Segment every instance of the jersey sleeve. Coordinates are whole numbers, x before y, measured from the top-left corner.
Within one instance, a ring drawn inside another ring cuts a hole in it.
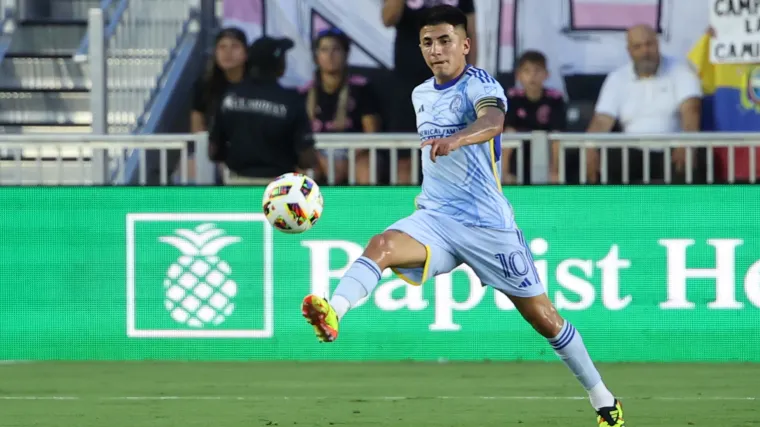
[[[357,97],[356,101],[357,105],[357,109],[362,117],[369,115],[379,115],[380,111],[379,107],[380,103],[377,98],[376,93],[370,82],[364,85],[357,87]]]
[[[620,86],[617,81],[618,79],[617,74],[612,71],[605,79],[600,91],[595,108],[595,113],[602,114],[615,118],[619,118],[620,106],[620,94],[619,96]]]
[[[691,98],[702,98],[702,86],[696,72],[693,71],[688,65],[678,64],[676,71],[675,87],[676,91],[677,102],[680,104]]]
[[[510,127],[516,129],[518,128],[518,118],[516,112],[514,108],[508,108],[505,115],[505,120],[504,127]],[[511,106],[515,106],[515,97],[507,95],[507,104]]]
[[[193,86],[192,91],[192,110],[198,112],[204,113],[207,108],[205,104],[205,84],[202,78],[196,81]]]
[[[209,158],[213,161],[222,161],[226,160],[227,154],[227,149],[228,135],[227,131],[228,125],[225,123],[228,121],[227,114],[222,107],[223,102],[220,102],[211,122],[211,127],[209,133]]]
[[[550,116],[550,121],[549,125],[551,131],[558,132],[563,132],[567,130],[567,106],[563,98],[557,98],[554,103]]]
[[[292,143],[297,154],[307,149],[313,148],[315,144],[311,123],[305,108],[305,103],[301,102],[295,102],[293,108],[294,108],[294,112],[292,120],[293,138]]]
[[[507,99],[503,87],[491,76],[484,70],[472,68],[466,72],[471,76],[467,83],[466,95],[476,113],[482,108],[491,107],[498,108],[503,112],[507,112]]]

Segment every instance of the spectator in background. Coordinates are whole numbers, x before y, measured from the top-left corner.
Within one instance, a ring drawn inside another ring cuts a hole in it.
[[[241,82],[249,69],[247,47],[247,39],[244,32],[236,28],[226,28],[217,34],[213,55],[210,59],[204,74],[195,84],[193,91],[192,107],[190,124],[192,133],[205,132],[211,127],[215,113],[218,109],[223,95],[231,84]],[[188,172],[193,178],[195,170],[194,162],[191,158]],[[221,173],[217,169],[217,182],[221,184]]]
[[[338,29],[328,29],[319,33],[313,43],[313,52],[316,68],[314,80],[306,89],[306,109],[312,124],[312,132],[357,132],[374,133],[380,131],[379,104],[367,83],[366,79],[360,76],[352,76],[348,74],[348,57],[350,46],[350,39]],[[345,184],[348,180],[348,150],[333,150],[336,184]],[[370,184],[368,150],[356,150],[356,184]],[[328,153],[323,149],[319,154],[319,163],[316,176],[321,182],[325,182],[328,176]]]
[[[420,52],[419,24],[427,9],[443,4],[459,7],[467,16],[468,35],[471,39],[470,52],[467,59],[470,64],[476,65],[477,54],[475,9],[473,0],[384,0],[382,11],[382,19],[385,27],[395,27],[396,33],[394,48],[395,65],[393,70],[394,80],[393,108],[391,112],[389,131],[401,133],[417,133],[416,116],[411,100],[412,91],[418,85],[433,76]],[[411,150],[399,150],[399,183],[404,184],[411,183]]]
[[[661,56],[656,31],[649,26],[640,25],[630,28],[627,34],[628,51],[632,61],[609,74],[606,78],[597,101],[594,116],[588,128],[589,132],[610,132],[618,120],[624,133],[647,133],[698,132],[700,127],[701,87],[698,78],[685,61],[679,61]],[[643,151],[639,149],[629,149],[629,178],[631,183],[640,182],[644,179],[643,162]],[[665,158],[663,149],[650,149],[650,179],[655,180],[664,180]],[[599,149],[587,149],[587,179],[591,184],[599,180]],[[674,178],[682,179],[686,166],[686,148],[677,148],[672,151],[672,160],[675,171]],[[610,182],[622,183],[622,173],[619,159],[611,159],[620,153],[610,153],[608,167]]]
[[[285,73],[287,51],[295,45],[291,39],[276,39],[265,36],[254,42],[250,48],[248,56],[252,65],[249,78],[244,78],[241,82],[231,85],[223,97],[215,117],[209,140],[209,157],[213,161],[225,164],[229,170],[228,185],[266,185],[281,174],[314,168],[316,161],[316,156],[311,126],[302,97],[294,90],[284,88],[277,82]]]
[[[505,127],[508,132],[530,132],[534,131],[563,132],[567,129],[567,108],[562,93],[556,90],[545,88],[544,84],[548,76],[547,61],[545,55],[540,52],[531,50],[523,53],[517,61],[516,78],[522,88],[510,88],[507,93],[508,105],[505,122]],[[515,149],[505,148],[503,152],[502,171],[503,183],[510,184],[517,181],[518,163],[518,156],[513,153]],[[553,141],[551,147],[550,182],[559,184],[559,142]],[[522,144],[523,173],[522,182],[528,185],[531,181],[530,164],[531,166],[530,141],[524,140]],[[576,173],[572,173],[572,168],[566,168],[566,175],[570,182],[577,174],[577,155],[573,164]],[[566,158],[566,165],[570,164]]]
[[[715,36],[714,30],[709,28],[698,40],[688,55],[690,60],[699,74],[704,94],[702,105],[702,131],[737,132],[760,132],[760,63],[740,64],[714,64],[710,62],[710,39]],[[760,182],[760,150],[754,147],[735,147],[734,154],[734,182],[751,182],[752,174],[750,162],[751,157],[755,158],[755,168],[754,173],[756,182]],[[730,162],[728,147],[717,147],[713,149],[714,155],[714,173],[716,182],[728,182]]]

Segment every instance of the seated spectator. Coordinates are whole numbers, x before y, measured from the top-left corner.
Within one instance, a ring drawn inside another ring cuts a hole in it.
[[[204,74],[195,84],[193,91],[192,107],[190,124],[192,133],[206,132],[210,127],[223,95],[230,84],[240,82],[245,76],[249,68],[247,48],[247,39],[244,32],[236,28],[227,28],[220,31],[216,38],[213,56],[209,61]],[[194,160],[190,159],[188,171],[189,176],[194,178],[195,166]],[[217,170],[216,183],[221,184],[221,170]]]
[[[537,51],[525,51],[517,61],[516,78],[522,88],[512,88],[507,91],[508,105],[508,110],[506,114],[505,127],[508,132],[530,132],[535,131],[558,132],[564,132],[567,126],[566,105],[561,92],[543,86],[548,77],[547,62],[545,55]],[[505,148],[503,152],[502,171],[502,179],[504,184],[510,184],[518,181],[516,176],[518,160],[512,148]],[[522,146],[523,172],[522,183],[528,185],[531,181],[531,164],[530,141],[524,139]],[[550,169],[550,182],[559,183],[559,142],[553,142]],[[570,178],[577,177],[577,154],[574,160],[574,174],[566,166],[566,176]]]
[[[313,134],[302,96],[294,90],[282,87],[278,81],[284,74],[287,66],[286,55],[295,43],[289,38],[274,38],[263,36],[252,44],[248,53],[251,64],[250,74],[239,83],[230,86],[223,96],[209,136],[209,159],[229,169],[226,185],[257,186],[266,186],[277,176],[291,172],[312,169],[316,163]]]
[[[700,127],[701,87],[698,78],[686,62],[661,56],[656,31],[648,26],[640,25],[631,28],[627,34],[628,51],[632,61],[609,74],[606,78],[597,101],[594,116],[588,128],[589,132],[610,132],[618,120],[624,133],[640,133],[657,134],[679,132],[698,132]],[[629,182],[634,183],[644,181],[643,158],[643,149],[629,149]],[[664,150],[652,148],[649,154],[650,180],[664,180]],[[622,170],[619,150],[608,150],[610,155],[608,165],[608,178],[611,183],[622,183]],[[599,180],[599,149],[587,149],[587,181],[593,184]],[[677,148],[672,151],[673,177],[680,181],[685,174],[686,162],[686,148]]]
[[[380,122],[378,104],[364,77],[348,75],[348,56],[350,45],[350,39],[338,29],[329,29],[319,33],[313,43],[313,51],[316,68],[314,81],[304,89],[306,93],[306,109],[312,124],[313,133],[328,132],[357,132],[374,133],[380,131]],[[346,184],[348,180],[349,151],[345,149],[333,150],[335,184]],[[356,184],[370,184],[369,150],[356,150]],[[318,168],[315,172],[318,180],[324,183],[328,177],[328,150],[320,150]]]

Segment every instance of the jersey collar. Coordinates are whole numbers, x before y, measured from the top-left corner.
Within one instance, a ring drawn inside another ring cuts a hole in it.
[[[460,75],[446,83],[440,85],[436,83],[435,84],[435,80],[433,80],[434,88],[437,90],[444,90],[449,88],[456,84],[471,66],[470,64],[466,64],[465,68],[464,69]]]

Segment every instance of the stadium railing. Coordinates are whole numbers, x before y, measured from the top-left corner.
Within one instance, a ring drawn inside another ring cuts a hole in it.
[[[580,150],[580,183],[586,183],[586,148],[600,148],[600,180],[602,184],[608,183],[609,165],[607,160],[610,149],[622,150],[622,171],[624,183],[628,183],[628,164],[627,157],[630,149],[641,149],[647,152],[652,149],[687,147],[685,183],[694,183],[694,170],[697,160],[694,149],[702,148],[705,152],[704,166],[707,183],[715,183],[715,148],[726,148],[728,152],[726,165],[729,184],[735,182],[735,150],[739,147],[755,147],[760,149],[760,135],[752,133],[731,133],[715,132],[660,134],[630,134],[612,133],[604,134],[568,133],[550,133],[537,131],[530,133],[506,133],[502,135],[502,148],[515,148],[518,168],[514,173],[517,177],[517,185],[522,183],[522,168],[531,167],[531,183],[538,184],[550,183],[550,141],[559,142],[559,183],[569,182],[565,166],[567,150]],[[318,148],[334,153],[338,150],[382,149],[390,152],[391,183],[395,183],[395,173],[398,169],[398,150],[413,149],[412,175],[413,183],[417,184],[418,149],[420,143],[417,134],[334,134],[324,133],[316,135]],[[673,183],[673,174],[671,168],[671,152],[665,149],[665,160],[664,183]],[[530,165],[524,165],[519,142],[528,139],[531,158]],[[645,183],[650,181],[651,174],[649,156],[645,154],[643,165]],[[754,156],[749,156],[750,182],[754,182],[757,169]],[[355,162],[350,152],[349,183],[355,183]],[[334,160],[330,160],[328,183],[334,182]],[[376,177],[377,159],[376,155],[371,158],[372,178]]]
[[[103,108],[110,133],[128,133],[139,129],[150,117],[152,104],[165,82],[168,71],[183,41],[197,33],[198,0],[101,0],[99,8],[103,17],[103,27],[94,33],[92,19],[85,35],[73,57],[74,61],[81,63],[87,62],[103,64],[105,75],[91,74],[93,97],[107,99]],[[93,46],[93,38],[101,39],[101,30],[104,45]]]
[[[568,149],[579,150],[579,177],[582,184],[587,182],[586,175],[587,148],[599,149],[600,171],[600,182],[604,184],[608,183],[609,172],[608,167],[609,150],[618,149],[621,153],[620,165],[623,183],[629,183],[629,165],[628,158],[630,149],[638,149],[644,152],[642,166],[644,183],[649,183],[651,179],[650,151],[654,149],[663,149],[664,159],[663,183],[673,183],[672,159],[671,148],[686,147],[685,184],[695,183],[694,174],[695,166],[699,166],[695,150],[704,149],[704,158],[701,163],[705,170],[707,184],[715,183],[715,167],[716,163],[714,149],[724,147],[727,151],[726,171],[728,183],[734,183],[736,179],[735,169],[736,149],[742,147],[752,148],[753,155],[748,155],[750,182],[755,182],[757,167],[755,160],[754,151],[760,147],[760,134],[753,133],[703,132],[699,133],[649,134],[582,134],[552,133],[547,135],[548,140],[559,141],[560,183],[568,181],[563,167]]]
[[[100,8],[90,9],[88,29],[72,59],[78,62],[90,61],[91,99],[93,115],[92,129],[96,133],[119,133],[153,134],[165,115],[171,95],[175,92],[182,73],[186,68],[198,43],[200,5],[199,0],[100,0]],[[137,149],[127,154],[127,161],[113,163],[106,156],[101,162],[108,171],[104,171],[104,181],[114,181],[119,176],[125,176],[126,184],[138,184],[137,169],[145,153]],[[157,161],[148,155],[148,165]],[[95,157],[103,158],[100,153]]]
[[[103,183],[99,178],[100,171],[94,165],[92,154],[102,149],[118,166],[119,173],[107,184],[114,185],[125,185],[129,183],[123,166],[129,152],[139,150],[140,155],[137,167],[138,185],[149,184],[151,175],[157,174],[159,185],[182,184],[191,184],[189,155],[191,143],[197,152],[206,153],[208,148],[207,133],[192,134],[132,135],[108,135],[76,134],[56,135],[46,134],[0,135],[0,151],[8,154],[0,159],[0,185],[95,185]],[[197,156],[193,182],[199,184],[213,184],[213,166],[206,156]],[[147,151],[158,151],[159,161],[158,170],[152,170],[147,160]],[[171,164],[170,157],[179,153],[179,161],[176,166]]]
[[[206,133],[194,134],[122,135],[0,135],[0,153],[8,153],[0,161],[0,185],[48,184],[81,185],[100,184],[90,156],[96,150],[107,150],[115,173],[107,183],[113,185],[126,185],[132,182],[126,175],[124,165],[130,153],[138,152],[136,169],[138,178],[134,183],[142,185],[149,183],[150,173],[158,173],[160,185],[177,184],[211,184],[214,180],[214,166],[205,154],[194,156],[194,170],[190,170],[192,164],[189,160],[190,144],[194,144],[194,153],[207,153],[208,137]],[[585,148],[599,148],[601,184],[608,183],[608,151],[614,149],[621,149],[623,181],[627,182],[627,150],[687,147],[687,165],[694,165],[696,161],[695,149],[703,148],[707,183],[714,183],[716,159],[713,148],[727,148],[727,183],[735,182],[736,149],[740,147],[760,148],[760,135],[752,133],[694,133],[642,135],[610,134],[579,134],[534,132],[502,134],[501,147],[514,149],[518,160],[517,181],[519,185],[523,168],[531,167],[531,184],[549,183],[550,141],[557,141],[560,145],[560,184],[568,180],[562,164],[568,150],[580,150],[580,182],[585,184],[586,160]],[[337,134],[324,133],[316,135],[317,148],[325,152],[328,159],[328,184],[335,183],[335,167],[339,149],[348,151],[349,184],[356,184],[356,151],[369,150],[371,183],[377,183],[381,166],[386,166],[380,159],[387,153],[388,166],[391,172],[390,183],[397,184],[399,150],[411,150],[412,180],[414,185],[418,184],[420,144],[417,134]],[[673,175],[670,165],[671,153],[665,149],[664,183],[673,183]],[[523,164],[521,141],[530,140],[531,161],[529,165]],[[158,170],[151,171],[146,150],[157,152],[160,160]],[[754,182],[758,166],[753,155],[749,157],[750,182]],[[650,167],[644,155],[644,182],[649,181]],[[691,167],[687,167],[685,180],[688,184],[694,182]],[[175,167],[169,152],[179,153],[179,162]]]
[[[378,181],[380,152],[387,152],[390,181],[392,185],[397,185],[399,150],[411,150],[411,172],[412,184],[418,185],[419,170],[420,140],[418,134],[408,133],[362,134],[328,133],[315,134],[318,149],[322,150],[328,161],[328,172],[327,180],[329,185],[335,184],[335,164],[339,150],[348,150],[348,180],[351,185],[356,183],[356,152],[362,150],[369,150],[370,183],[375,185]],[[522,134],[512,133],[502,135],[501,148],[511,148],[517,150],[518,160],[518,175],[522,177],[523,158],[520,154],[522,150],[521,141],[533,138],[538,138],[538,136],[526,133]]]

